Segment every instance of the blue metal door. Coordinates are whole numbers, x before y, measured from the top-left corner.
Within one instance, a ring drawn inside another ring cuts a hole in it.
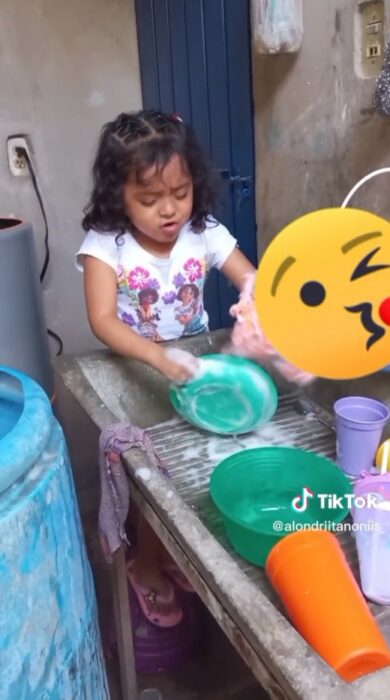
[[[220,204],[216,216],[235,236],[243,253],[256,265],[257,259],[254,188],[254,154],[249,0],[136,0],[136,12],[143,101],[144,108],[154,108],[176,113],[192,124],[200,141],[208,152],[220,178]],[[237,293],[222,277],[213,271],[207,283],[205,297],[211,329],[230,326],[232,321],[228,311],[230,306],[237,298]]]

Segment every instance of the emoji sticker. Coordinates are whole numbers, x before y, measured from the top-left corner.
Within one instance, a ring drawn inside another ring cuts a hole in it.
[[[381,217],[365,211],[349,208],[334,208],[312,212],[294,221],[279,233],[264,253],[256,275],[255,300],[261,326],[268,340],[285,359],[303,370],[324,378],[335,379],[346,379],[364,376],[381,369],[390,363],[390,223]]]

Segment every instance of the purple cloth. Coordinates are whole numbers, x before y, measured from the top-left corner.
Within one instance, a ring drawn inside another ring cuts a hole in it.
[[[125,530],[125,522],[127,517],[129,505],[129,482],[121,458],[122,454],[132,448],[140,448],[145,450],[151,463],[167,475],[167,472],[162,461],[156,451],[147,431],[127,423],[118,423],[107,426],[101,433],[99,443],[99,460],[101,487],[101,497],[98,523],[101,543],[106,561],[111,563],[113,553],[125,543],[129,545]]]

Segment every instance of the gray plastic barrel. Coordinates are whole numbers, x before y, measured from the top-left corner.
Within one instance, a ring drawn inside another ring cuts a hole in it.
[[[97,606],[92,575],[86,551],[67,449],[61,428],[54,417],[48,397],[39,385],[24,374],[0,366],[0,700],[109,700],[109,694],[98,625]]]
[[[28,223],[12,219],[0,219],[0,363],[24,372],[39,383],[51,398],[53,394],[53,379],[39,277],[32,226]]]

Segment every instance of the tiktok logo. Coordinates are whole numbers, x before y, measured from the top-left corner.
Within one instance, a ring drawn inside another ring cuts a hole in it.
[[[298,512],[304,512],[307,508],[309,499],[315,495],[309,488],[305,487],[303,489],[302,496],[298,496],[293,499],[292,504],[294,510]]]

